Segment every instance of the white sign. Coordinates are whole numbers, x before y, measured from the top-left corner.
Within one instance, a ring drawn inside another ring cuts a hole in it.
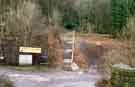
[[[29,47],[20,47],[19,52],[28,53],[41,53],[41,48],[37,48]]]
[[[19,65],[32,65],[32,55],[19,55]]]

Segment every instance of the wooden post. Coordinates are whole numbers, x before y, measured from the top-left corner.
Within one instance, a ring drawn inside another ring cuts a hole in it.
[[[72,50],[72,56],[71,63],[73,63],[74,56],[75,44],[75,31],[73,31],[73,37]]]
[[[2,40],[4,36],[4,30],[5,24],[2,20],[3,16],[1,14],[0,19],[0,57],[4,56],[3,55],[2,44]]]

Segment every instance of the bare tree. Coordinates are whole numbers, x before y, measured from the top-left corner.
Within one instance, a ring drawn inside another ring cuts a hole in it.
[[[18,50],[18,48],[16,47],[23,46],[31,46],[31,42],[33,32],[40,30],[44,27],[44,24],[42,22],[42,18],[43,18],[40,11],[40,7],[35,1],[35,0],[4,0],[0,0],[0,8],[1,6],[0,13],[0,25],[2,25],[2,27],[0,29],[2,32],[0,34],[3,37],[0,37],[0,42],[4,43],[3,42],[2,39],[6,40],[6,45],[9,45],[4,48],[6,52],[7,57],[10,57],[9,63],[10,62],[14,63],[15,57]],[[1,50],[2,48],[4,46],[1,46]],[[1,51],[2,53],[4,52],[2,51]],[[14,48],[14,52],[13,50]],[[12,49],[12,53],[11,51]],[[1,54],[0,56],[2,56]]]
[[[14,36],[19,40],[21,44],[19,45],[26,46],[30,46],[31,44],[31,40],[32,32],[35,28],[34,27],[36,26],[33,26],[38,24],[36,23],[40,24],[37,26],[41,25],[40,22],[41,24],[40,20],[41,22],[41,15],[40,10],[38,6],[35,2],[23,0],[25,1],[21,2],[19,3],[21,4],[18,4],[16,9],[14,9],[10,8],[8,15],[8,21],[6,26],[8,27],[8,32]],[[37,27],[36,27],[37,29],[39,28]]]

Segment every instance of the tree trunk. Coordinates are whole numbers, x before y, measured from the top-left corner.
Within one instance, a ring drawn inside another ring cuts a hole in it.
[[[48,54],[49,62],[49,66],[53,68],[62,68],[63,66],[63,53],[64,55],[63,51],[64,53],[62,46],[62,44],[60,40],[58,31],[54,28],[54,25],[50,24],[49,23],[48,36]]]

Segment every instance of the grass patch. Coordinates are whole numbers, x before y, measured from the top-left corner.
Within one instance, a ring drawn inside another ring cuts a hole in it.
[[[25,71],[38,72],[44,72],[48,71],[48,66],[44,66],[42,65],[40,66],[17,66],[13,67],[15,70],[20,71]]]
[[[91,33],[78,33],[80,37],[88,37],[90,34]]]
[[[103,34],[91,33],[76,33],[81,37],[91,37],[96,36],[94,37],[99,37],[102,38],[100,37],[107,38],[112,38],[112,36],[108,34]]]
[[[4,65],[0,65],[0,68],[11,69],[18,71],[25,71],[38,72],[47,72],[49,70],[48,65],[44,65],[30,66],[16,66]]]

